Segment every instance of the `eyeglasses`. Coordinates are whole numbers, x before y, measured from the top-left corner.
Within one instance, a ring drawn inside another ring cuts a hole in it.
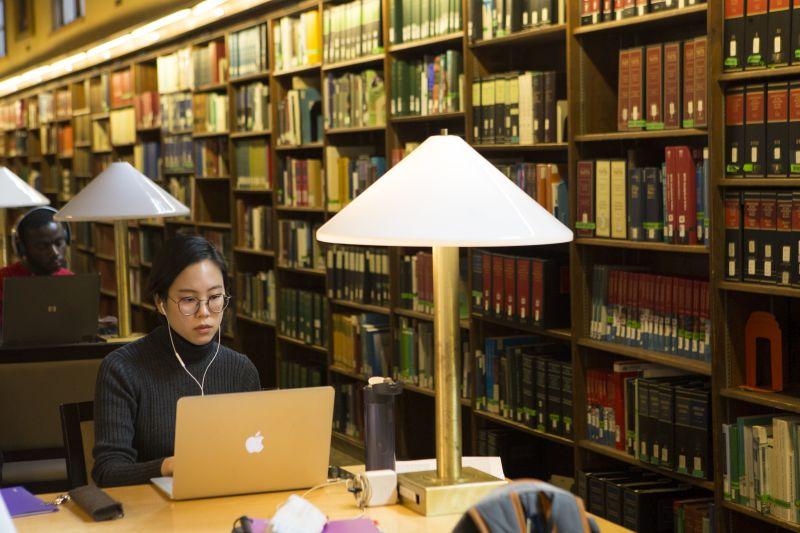
[[[170,297],[169,299],[176,303],[181,314],[185,316],[191,316],[196,314],[199,310],[202,303],[206,302],[210,312],[215,313],[221,313],[228,306],[231,296],[222,293],[213,295],[206,299],[201,299],[194,297],[185,297],[175,300]]]

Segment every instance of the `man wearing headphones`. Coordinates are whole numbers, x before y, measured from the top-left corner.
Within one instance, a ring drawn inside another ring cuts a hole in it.
[[[19,219],[12,232],[14,249],[19,261],[4,268],[0,269],[0,325],[2,323],[3,283],[5,278],[35,276],[54,276],[73,275],[66,267],[65,253],[70,240],[70,232],[68,226],[52,220],[56,210],[48,206],[35,208],[27,212]]]

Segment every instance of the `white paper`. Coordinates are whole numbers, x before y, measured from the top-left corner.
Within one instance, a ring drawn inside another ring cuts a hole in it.
[[[505,479],[500,457],[462,457],[462,467],[471,467],[500,479]],[[435,458],[409,461],[397,461],[395,470],[398,474],[422,471],[436,470],[437,462]]]

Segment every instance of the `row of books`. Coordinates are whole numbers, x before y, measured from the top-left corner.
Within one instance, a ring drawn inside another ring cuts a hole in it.
[[[132,67],[127,67],[120,70],[112,72],[110,78],[111,100],[111,108],[113,109],[132,104],[134,95],[133,76]]]
[[[109,111],[110,97],[109,73],[101,73],[96,77],[91,79],[89,83],[89,107],[91,113],[104,113]],[[36,120],[38,123],[38,116]]]
[[[569,345],[544,340],[539,336],[524,336],[498,337],[485,337],[483,350],[475,350],[476,388],[476,408],[495,414],[543,432],[571,438],[573,434],[572,367],[569,361]]]
[[[135,95],[134,100],[134,104],[136,120],[136,127],[140,129],[154,128],[160,126],[160,113],[161,109],[159,95],[156,91],[147,91],[140,94]]]
[[[385,306],[390,306],[390,275],[389,254],[386,248],[335,245],[326,248],[326,270],[328,293],[328,298],[343,300],[372,305]]]
[[[193,158],[194,150],[194,143],[191,134],[184,134],[180,135],[165,135],[162,139],[163,146],[164,168],[165,172],[191,172],[195,170]]]
[[[399,303],[401,308],[428,314],[432,314],[434,310],[433,265],[432,252],[420,251],[404,253],[400,260],[399,293],[400,299]],[[459,317],[465,321],[469,316],[469,306],[466,291],[466,262],[462,258],[460,262],[459,295]]]
[[[535,163],[516,160],[492,160],[492,163],[505,175],[564,224],[569,225],[569,208],[568,185],[566,178],[566,170],[563,165],[551,163]]]
[[[398,320],[398,334],[396,342],[397,359],[394,363],[393,374],[395,380],[414,385],[431,391],[435,389],[434,339],[433,330],[433,322],[429,320],[422,320],[400,316]],[[471,387],[473,362],[474,356],[469,348],[469,340],[462,337],[460,357],[457,362],[457,367],[459,378],[459,392],[461,399],[468,399],[472,397]]]
[[[52,92],[42,92],[37,95],[39,118],[39,122],[44,123],[52,122],[55,118],[54,96]]]
[[[161,118],[161,127],[166,132],[185,132],[193,128],[194,122],[192,106],[193,102],[192,94],[189,92],[176,92],[178,93],[161,94],[160,98]]]
[[[275,324],[277,316],[277,290],[274,270],[254,272],[236,272],[236,278],[237,312],[248,317]]]
[[[154,180],[159,180],[161,177],[161,144],[156,141],[143,141],[134,145],[134,153],[135,167],[146,176]],[[78,172],[77,167],[74,171]]]
[[[4,104],[0,105],[0,128],[4,131],[10,131],[18,128],[31,127],[39,127],[38,119],[36,125],[30,126],[27,119],[28,114],[28,109],[38,109],[34,106],[29,106],[25,100],[20,99],[2,103]]]
[[[237,246],[262,251],[274,250],[273,241],[273,233],[275,225],[273,211],[269,205],[253,205],[240,198],[236,200],[237,228]]]
[[[617,126],[618,131],[637,130],[656,130],[686,128],[703,128],[708,125],[707,84],[707,36],[702,36],[691,40],[621,49],[619,53],[618,101]]]
[[[708,148],[692,150],[687,146],[670,146],[665,148],[665,161],[661,167],[640,167],[622,159],[583,160],[577,163],[577,219],[575,225],[579,237],[596,237],[677,244],[708,244],[710,225],[709,185],[710,181]]]
[[[324,384],[324,369],[317,365],[310,364],[286,359],[281,359],[279,369],[279,378],[280,388],[298,388],[317,387]]]
[[[373,155],[374,151],[374,146],[325,146],[325,155],[326,204],[328,211],[337,212],[365,190],[384,174],[387,170],[385,157]]]
[[[731,87],[725,92],[725,111],[726,177],[800,177],[800,79],[789,82],[760,83]]]
[[[680,441],[688,435],[689,430],[684,428],[689,425],[695,387],[700,387],[703,399],[707,394],[707,379],[695,376],[686,377],[684,372],[650,363],[634,361],[616,361],[611,369],[596,368],[587,371],[587,424],[588,436],[591,440],[622,451],[645,462],[673,470],[682,467],[684,473],[692,473],[687,471],[688,465],[693,465],[692,455],[682,452],[675,438]],[[704,424],[708,424],[708,415],[699,410],[695,415],[703,415]],[[709,475],[709,463],[705,462],[705,475]],[[708,403],[702,405],[708,412]]]
[[[247,83],[236,87],[234,95],[235,125],[237,131],[252,131],[256,132],[269,131],[271,127],[270,96],[268,83],[260,82]]]
[[[73,154],[72,169],[76,176],[91,177],[91,154],[89,150],[85,148],[80,148],[75,150]]]
[[[301,66],[317,64],[321,62],[321,42],[319,12],[316,8],[294,16],[281,17],[273,26],[273,38],[275,70],[279,71]]]
[[[798,454],[798,426],[800,418],[789,414],[773,413],[762,415],[744,416],[737,418],[735,422],[722,424],[723,446],[723,494],[724,499],[753,509],[763,514],[796,524],[800,522],[800,513],[796,504],[800,490],[800,467],[796,458]]]
[[[171,177],[168,182],[167,185],[168,192],[180,202],[190,208],[190,211],[193,207],[193,185],[190,178],[186,177]]]
[[[193,131],[196,133],[226,133],[229,129],[229,121],[228,117],[229,101],[227,93],[206,92],[193,95],[192,107],[193,117]]]
[[[194,87],[202,87],[208,85],[221,83],[226,81],[228,76],[228,59],[226,55],[226,49],[224,40],[216,39],[205,44],[193,47],[191,51],[192,63],[192,75]]]
[[[605,22],[624,19],[672,9],[681,9],[703,3],[705,0],[581,0],[580,11],[580,20],[582,25],[596,24],[600,22]]]
[[[566,142],[567,101],[559,98],[559,94],[563,94],[563,84],[564,76],[554,71],[528,71],[496,74],[474,80],[472,86],[473,137],[476,143],[487,144],[525,144],[558,143]]]
[[[231,232],[228,230],[221,230],[201,228],[199,232],[201,236],[210,242],[219,252],[225,259],[227,264],[232,264],[232,255],[233,249],[231,236]],[[191,207],[191,204],[184,204],[186,205]]]
[[[363,385],[350,382],[345,383],[339,382],[334,382],[333,385],[335,393],[334,401],[333,428],[334,432],[359,440],[363,439],[364,423]]]
[[[281,146],[293,146],[309,144],[321,141],[323,129],[323,120],[321,100],[321,95],[317,89],[309,87],[310,88],[294,89],[287,91],[286,97],[278,103],[277,118],[278,133],[277,144]]]
[[[104,120],[92,120],[92,149],[95,151],[111,151],[110,125],[110,121]],[[43,150],[45,145],[42,144]]]
[[[382,6],[380,0],[355,0],[347,3],[327,7],[323,13],[323,58],[325,63],[333,63],[383,52],[382,25]]]
[[[471,19],[468,23],[468,31],[471,41],[487,40],[506,36],[524,29],[566,23],[566,12],[564,0],[525,0],[521,1],[499,0],[470,0],[470,7]]]
[[[462,17],[461,2],[457,0],[391,0],[389,8],[389,43],[396,44],[462,31]]]
[[[333,352],[332,359],[335,366],[368,378],[374,376],[388,376],[389,371],[391,344],[392,337],[389,325],[389,316],[373,313],[364,313],[356,315],[332,313]]]
[[[188,91],[194,87],[193,72],[193,59],[190,47],[186,47],[177,50],[169,54],[159,56],[156,61],[158,91],[162,94],[180,91]]]
[[[308,344],[324,348],[327,344],[328,327],[327,323],[328,309],[328,302],[324,295],[315,292],[286,288],[280,288],[279,293],[278,327],[281,334],[301,341]]]
[[[234,143],[234,153],[236,173],[236,188],[247,190],[272,190],[272,175],[271,154],[269,144],[260,139],[241,139]]]
[[[711,323],[709,308],[709,285],[707,281],[646,273],[635,270],[626,270],[606,265],[594,265],[592,275],[592,316],[590,326],[590,338],[652,350],[710,363],[712,354],[710,341]]]
[[[263,23],[256,26],[231,33],[229,40],[230,59],[229,72],[230,78],[234,79],[239,77],[266,71],[269,67],[268,58],[268,41],[267,24]]]
[[[278,191],[278,204],[283,206],[323,208],[324,204],[323,189],[323,175],[322,162],[318,159],[298,159],[289,157],[280,160]]]
[[[73,118],[74,137],[74,141],[77,146],[85,147],[91,144],[91,117],[88,115],[81,115]],[[24,133],[26,137],[28,132],[20,131],[19,130],[14,132],[14,139],[19,141],[20,135]]]
[[[227,139],[219,137],[199,139],[194,141],[194,155],[195,175],[197,178],[206,177],[227,177],[229,173],[228,152],[228,146]]]
[[[727,1],[724,5],[723,69],[727,71],[739,71],[745,69],[771,68],[785,66],[789,64],[797,64],[800,50],[800,11],[794,3],[778,2],[767,3],[757,0]]]
[[[725,278],[734,281],[745,281],[800,286],[800,245],[797,238],[800,233],[800,192],[759,190],[753,191],[726,191],[724,196],[725,208]]]
[[[715,521],[714,501],[708,492],[703,492],[689,485],[666,478],[657,473],[632,467],[618,470],[602,469],[577,472],[577,492],[589,512],[634,531],[651,532],[709,533],[716,530]]]
[[[302,220],[283,219],[278,221],[279,253],[279,264],[284,267],[314,269],[325,269],[325,258],[315,237],[317,230],[321,224]]]
[[[463,92],[464,79],[461,53],[456,50],[449,50],[436,55],[426,55],[421,59],[404,60],[399,58],[391,63],[391,98],[390,107],[392,116],[424,115],[464,111]]]
[[[120,109],[112,109],[109,114],[110,122],[110,138],[112,146],[126,146],[133,145],[136,140],[135,109],[131,107]]]
[[[483,250],[474,250],[472,256],[472,308],[473,312],[512,323],[533,325],[543,327],[561,327],[569,325],[570,310],[569,299],[569,265],[565,260],[557,258],[536,258],[488,252]]]
[[[328,71],[325,81],[326,108],[325,123],[325,129],[338,128],[348,128],[382,126],[386,124],[386,99],[383,76],[381,71],[369,69],[358,73],[345,73],[338,75]]]

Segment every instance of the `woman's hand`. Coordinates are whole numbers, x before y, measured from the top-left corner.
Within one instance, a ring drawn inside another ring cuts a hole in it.
[[[173,468],[174,456],[171,456],[164,459],[161,466],[161,476],[173,476]]]

